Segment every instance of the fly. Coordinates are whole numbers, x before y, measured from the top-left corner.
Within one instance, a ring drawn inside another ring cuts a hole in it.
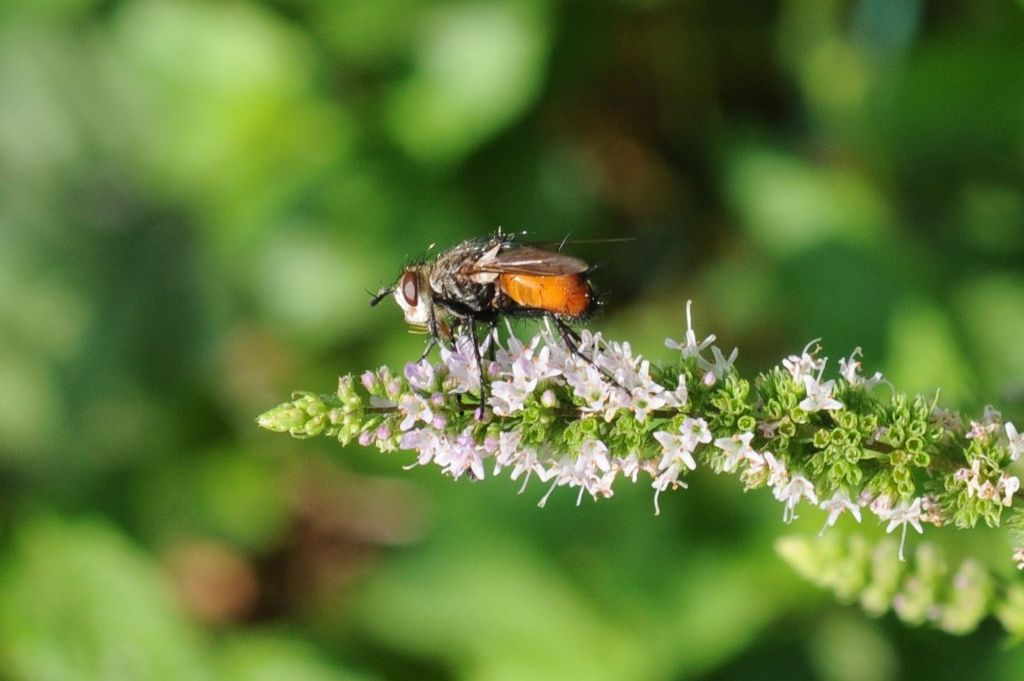
[[[554,323],[570,352],[593,365],[592,360],[579,351],[580,337],[568,324],[587,318],[595,311],[598,301],[589,279],[592,267],[580,259],[558,251],[548,251],[538,245],[515,241],[515,234],[500,233],[465,241],[440,253],[432,260],[416,263],[405,268],[394,285],[382,288],[369,302],[372,307],[392,295],[400,307],[408,324],[429,334],[422,360],[438,342],[453,342],[455,333],[468,332],[471,338],[480,375],[484,376],[478,333],[479,327],[484,326],[493,331],[501,317],[546,317]]]

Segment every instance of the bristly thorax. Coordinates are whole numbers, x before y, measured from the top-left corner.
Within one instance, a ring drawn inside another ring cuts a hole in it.
[[[509,306],[510,302],[494,281],[484,282],[470,278],[466,273],[467,269],[487,253],[496,247],[503,251],[509,245],[513,238],[512,234],[497,234],[463,242],[441,253],[431,267],[429,278],[430,286],[437,297],[452,301],[457,301],[473,312],[482,313],[498,312]]]

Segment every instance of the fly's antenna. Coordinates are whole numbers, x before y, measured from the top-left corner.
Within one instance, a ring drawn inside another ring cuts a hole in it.
[[[377,294],[373,295],[369,290],[367,293],[371,293],[371,298],[369,302],[369,307],[374,307],[384,299],[394,292],[394,286],[382,288]]]

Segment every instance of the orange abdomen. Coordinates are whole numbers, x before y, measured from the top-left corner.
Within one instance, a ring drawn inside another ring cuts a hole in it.
[[[593,293],[585,277],[580,274],[555,275],[547,276],[509,273],[504,273],[499,276],[499,284],[502,290],[515,302],[520,306],[575,317],[581,316],[588,312],[592,305]]]

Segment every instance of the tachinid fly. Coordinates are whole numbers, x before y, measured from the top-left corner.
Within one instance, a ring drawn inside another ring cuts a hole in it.
[[[587,318],[597,307],[597,299],[588,279],[592,267],[581,260],[558,251],[549,251],[537,245],[515,240],[515,234],[500,233],[465,241],[440,253],[434,259],[405,267],[395,284],[381,289],[369,302],[372,307],[391,294],[402,309],[407,323],[428,333],[430,337],[423,356],[438,342],[452,342],[455,334],[468,332],[472,338],[477,361],[483,375],[479,346],[478,324],[493,329],[502,316],[521,317],[549,317],[559,330],[568,348],[586,361],[591,361],[579,352],[579,337],[567,323]]]

